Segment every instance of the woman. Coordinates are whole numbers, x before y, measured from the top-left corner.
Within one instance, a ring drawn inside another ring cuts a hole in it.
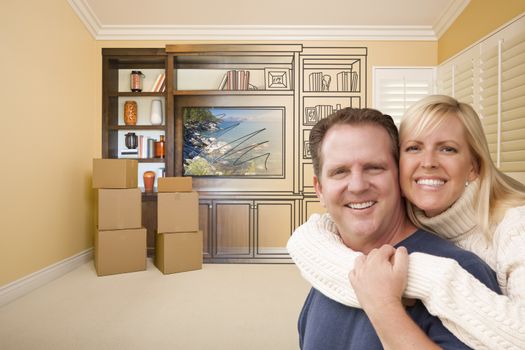
[[[416,225],[435,233],[478,255],[496,271],[498,282],[505,295],[497,295],[474,278],[452,260],[419,253],[411,254],[406,297],[420,299],[431,313],[439,317],[447,328],[468,345],[477,349],[525,349],[525,186],[507,176],[494,167],[479,118],[471,107],[446,96],[436,95],[422,99],[407,111],[400,127],[401,154],[400,159],[400,185],[406,198],[409,216]],[[307,222],[296,230],[288,242],[288,250],[304,277],[317,289],[332,299],[349,306],[360,307],[348,279],[348,273],[353,269],[355,260],[359,255],[343,245],[328,215],[313,215]]]

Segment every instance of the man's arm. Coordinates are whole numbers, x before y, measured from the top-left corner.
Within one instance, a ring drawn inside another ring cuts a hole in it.
[[[354,268],[349,275],[350,280],[359,301],[370,320],[384,348],[388,350],[406,349],[441,349],[419,327],[406,312],[402,302],[402,296],[406,286],[408,273],[408,254],[404,246],[397,249],[389,245],[385,245],[381,248],[372,250],[367,256],[362,256],[356,259]]]

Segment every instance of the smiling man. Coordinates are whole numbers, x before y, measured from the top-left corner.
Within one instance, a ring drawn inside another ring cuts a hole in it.
[[[300,347],[305,350],[370,349],[469,349],[444,327],[439,319],[429,314],[421,302],[413,301],[410,306],[403,305],[402,296],[406,283],[408,264],[407,252],[422,252],[452,258],[467,266],[470,273],[495,290],[499,289],[493,271],[475,255],[460,249],[430,233],[417,229],[407,218],[398,180],[399,143],[397,130],[392,118],[372,109],[358,109],[346,108],[317,123],[310,132],[310,146],[314,170],[314,186],[321,203],[328,211],[341,239],[347,247],[364,254],[356,263],[350,279],[363,310],[342,305],[326,297],[313,287],[304,304],[299,320]],[[381,282],[385,282],[393,288],[381,288]]]

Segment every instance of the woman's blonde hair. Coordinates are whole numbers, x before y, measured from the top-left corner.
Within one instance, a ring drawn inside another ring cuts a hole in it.
[[[430,132],[438,128],[450,114],[455,115],[460,121],[464,128],[466,140],[473,158],[474,165],[479,175],[479,190],[474,208],[477,214],[479,226],[485,234],[486,238],[490,240],[493,233],[490,229],[491,225],[499,223],[507,209],[525,204],[525,185],[506,175],[496,168],[491,158],[487,142],[479,116],[469,104],[459,102],[451,97],[443,95],[432,95],[419,100],[407,110],[401,122],[400,129],[400,139],[405,140],[408,134],[415,136]],[[411,220],[419,227],[423,227],[420,221],[415,217],[413,205],[407,201],[408,213]]]

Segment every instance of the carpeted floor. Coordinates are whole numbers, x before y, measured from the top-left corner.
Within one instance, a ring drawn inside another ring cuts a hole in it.
[[[63,350],[89,349],[94,350],[172,349],[258,350],[279,350],[298,349],[297,318],[309,288],[294,265],[261,265],[205,264],[201,270],[163,276],[148,260],[148,271],[101,277],[97,277],[92,262],[87,263],[56,280],[0,308],[0,349],[7,350],[44,349]]]

